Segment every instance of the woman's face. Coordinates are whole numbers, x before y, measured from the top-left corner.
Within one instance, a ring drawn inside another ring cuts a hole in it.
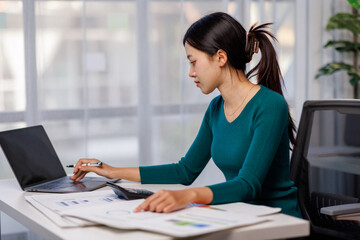
[[[187,43],[185,43],[185,50],[188,58],[190,62],[190,66],[189,75],[190,77],[194,78],[194,82],[201,90],[205,94],[209,94],[217,88],[219,84],[219,79],[221,71],[218,62],[215,57],[211,57],[207,54],[191,46]]]

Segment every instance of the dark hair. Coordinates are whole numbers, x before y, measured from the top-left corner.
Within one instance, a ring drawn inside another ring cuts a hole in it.
[[[220,49],[226,52],[230,67],[241,70],[245,73],[247,63],[251,61],[252,55],[260,49],[261,53],[261,58],[258,64],[245,75],[249,78],[256,76],[258,83],[282,95],[283,96],[282,88],[283,80],[277,59],[277,55],[270,39],[276,40],[273,34],[266,29],[271,23],[262,24],[258,26],[254,25],[250,28],[248,34],[239,22],[229,15],[222,12],[216,12],[205,16],[192,24],[185,34],[183,40],[183,46],[186,42],[191,46],[212,56]],[[288,130],[290,142],[294,145],[296,128],[293,120],[289,112],[289,123]]]

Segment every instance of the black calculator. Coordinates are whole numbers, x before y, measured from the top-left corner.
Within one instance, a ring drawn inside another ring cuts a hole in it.
[[[124,188],[119,186],[118,185],[111,182],[106,182],[107,186],[111,187],[112,189],[116,194],[119,198],[127,200],[142,199],[144,199],[152,195],[153,193],[153,192],[143,189]]]

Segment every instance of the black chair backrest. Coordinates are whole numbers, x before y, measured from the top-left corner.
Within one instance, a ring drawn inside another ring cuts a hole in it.
[[[318,100],[316,101],[307,101],[304,103],[296,138],[296,146],[294,147],[291,159],[290,170],[291,178],[298,188],[299,204],[304,218],[309,219],[312,224],[319,220],[314,220],[316,214],[314,212],[314,203],[320,198],[326,195],[326,197],[333,196],[321,193],[318,195],[310,191],[311,184],[309,181],[309,171],[311,163],[308,158],[309,147],[313,130],[323,123],[317,119],[316,125],[314,125],[314,117],[315,113],[319,115],[318,111],[321,112],[331,111],[344,117],[340,124],[345,125],[343,135],[341,138],[342,144],[360,147],[360,100]],[[344,196],[344,201],[357,201],[357,198],[349,198]],[[337,138],[340,138],[335,130],[331,130]],[[338,124],[333,124],[335,129]],[[340,195],[340,200],[337,200],[339,203],[342,198]],[[329,120],[324,117],[325,120]],[[326,126],[324,127],[326,132]]]
[[[313,121],[314,113],[316,111],[334,110],[340,113],[351,115],[354,118],[349,121],[360,121],[360,100],[314,100],[312,101],[306,101],[303,106],[302,112],[296,138],[297,145],[294,148],[291,159],[291,178],[297,186],[302,176],[297,171],[303,162],[303,156],[306,156],[308,152],[309,143]],[[360,136],[353,132],[348,127],[346,134],[348,137],[353,139],[349,141],[355,142],[360,145],[359,137],[355,141],[352,136]],[[360,133],[360,125],[358,129]]]

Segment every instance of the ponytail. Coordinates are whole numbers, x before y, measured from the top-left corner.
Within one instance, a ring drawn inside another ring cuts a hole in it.
[[[272,23],[268,23],[257,26],[255,24],[251,27],[247,35],[245,50],[247,62],[250,62],[254,53],[257,53],[260,48],[261,58],[258,64],[247,73],[246,76],[249,79],[255,76],[257,76],[258,83],[282,95],[283,97],[282,87],[283,79],[277,59],[277,55],[272,43],[269,38],[269,37],[274,40],[277,41],[274,35],[266,29]],[[296,145],[295,140],[295,136],[296,128],[293,120],[289,112],[289,120],[288,131],[290,142],[294,145]]]

